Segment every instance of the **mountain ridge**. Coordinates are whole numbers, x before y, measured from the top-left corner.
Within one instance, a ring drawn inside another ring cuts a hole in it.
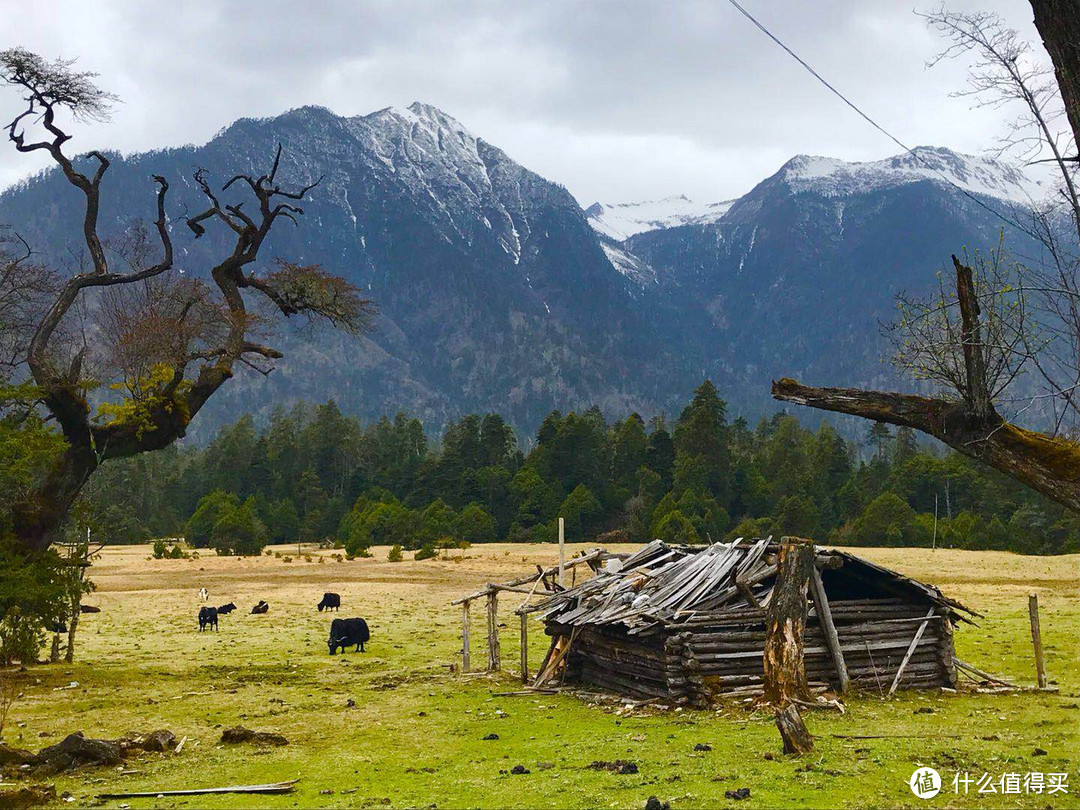
[[[598,406],[614,417],[635,409],[648,416],[677,407],[705,376],[712,377],[736,410],[752,416],[776,409],[767,396],[769,377],[840,372],[825,382],[881,385],[893,378],[880,367],[881,342],[865,335],[890,309],[894,293],[932,282],[941,257],[965,244],[988,244],[997,224],[956,189],[901,161],[856,164],[798,155],[737,200],[701,206],[682,196],[638,204],[580,206],[566,188],[531,171],[436,107],[418,102],[357,116],[339,116],[324,107],[299,107],[275,117],[237,119],[205,144],[117,157],[106,179],[101,227],[115,237],[151,210],[151,172],[174,180],[168,211],[179,263],[186,272],[203,273],[211,256],[227,242],[220,232],[193,243],[180,218],[203,202],[190,180],[191,167],[203,166],[219,181],[240,171],[261,171],[279,142],[284,148],[282,178],[301,184],[322,178],[298,228],[275,228],[264,253],[325,266],[366,291],[382,310],[375,332],[356,342],[335,334],[288,331],[282,336],[286,357],[273,376],[239,375],[192,427],[204,435],[242,404],[264,414],[277,403],[335,397],[344,410],[371,418],[403,409],[436,426],[470,411],[497,410],[528,432],[551,410]],[[78,197],[54,170],[0,194],[0,220],[18,228],[45,258],[62,262],[78,239]],[[970,185],[1001,190],[1011,177],[986,163],[957,162],[949,150],[933,149],[925,152]]]

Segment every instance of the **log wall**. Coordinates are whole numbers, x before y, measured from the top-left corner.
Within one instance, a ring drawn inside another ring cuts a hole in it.
[[[709,616],[700,615],[688,622],[668,627],[665,632],[646,636],[630,635],[614,627],[579,627],[568,660],[565,681],[576,681],[640,699],[663,698],[677,704],[707,706],[718,697],[762,692],[765,613],[746,608]],[[885,694],[931,605],[913,600],[893,599],[832,600],[832,615],[851,683],[869,691]],[[956,687],[952,626],[941,610],[929,621],[898,682],[900,688]],[[837,672],[816,614],[811,609],[804,637],[804,658],[809,685],[839,687]],[[551,635],[569,635],[570,629],[551,623],[546,630]]]

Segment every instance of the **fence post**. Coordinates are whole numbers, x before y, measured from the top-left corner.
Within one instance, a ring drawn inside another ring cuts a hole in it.
[[[488,671],[498,671],[501,667],[500,644],[498,630],[497,607],[498,595],[494,588],[488,592],[487,612],[488,632]]]
[[[528,656],[528,634],[527,621],[528,617],[526,613],[521,613],[520,650],[521,675],[522,683],[527,685],[529,679]]]
[[[466,673],[470,671],[470,603],[467,599],[462,605],[462,672]]]
[[[1030,592],[1029,597],[1029,615],[1036,667],[1038,688],[1043,689],[1047,688],[1047,678],[1044,663],[1039,614],[1038,598],[1036,592]]]

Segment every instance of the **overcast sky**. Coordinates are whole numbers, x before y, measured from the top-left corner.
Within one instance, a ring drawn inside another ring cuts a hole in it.
[[[511,0],[415,2],[362,0],[154,2],[139,0],[65,0],[24,4],[0,0],[0,47],[21,45],[48,57],[79,57],[80,68],[101,73],[100,84],[124,98],[110,123],[80,128],[72,148],[110,147],[126,152],[205,141],[230,122],[242,116],[269,116],[305,104],[321,104],[345,116],[421,100],[436,105],[529,168],[568,187],[582,204],[650,199],[681,193],[703,202],[739,196],[798,152],[866,161],[899,151],[762,35],[725,0]],[[970,109],[970,101],[949,96],[964,84],[964,65],[925,66],[942,44],[913,13],[912,0],[742,0],[743,5],[904,143],[946,146],[976,153],[992,146],[1004,113]],[[1026,0],[954,0],[950,9],[996,11],[1037,44]],[[41,167],[8,147],[0,149],[0,188]],[[0,109],[6,121],[19,107],[14,93],[0,89]],[[915,9],[935,8],[938,0],[915,1]]]

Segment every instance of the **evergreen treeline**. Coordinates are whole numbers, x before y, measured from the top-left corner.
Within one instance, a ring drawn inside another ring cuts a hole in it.
[[[104,466],[94,484],[95,497],[106,501],[117,543],[184,534],[192,545],[217,548],[221,553],[258,553],[266,542],[337,542],[356,555],[375,543],[429,551],[441,545],[498,541],[531,542],[555,540],[557,516],[564,517],[568,541],[590,541],[600,533],[618,531],[621,539],[695,543],[734,537],[792,534],[845,545],[930,546],[935,537],[935,498],[938,512],[935,541],[942,546],[1038,553],[1080,552],[1080,519],[1030,490],[955,453],[941,454],[918,444],[913,431],[872,424],[863,443],[844,441],[828,423],[811,432],[786,413],[762,420],[753,430],[743,418],[728,421],[725,403],[711,383],[703,383],[673,425],[658,417],[646,423],[636,414],[609,425],[596,407],[580,413],[553,411],[542,423],[527,453],[499,414],[470,415],[449,426],[436,447],[418,421],[402,414],[367,425],[342,414],[334,403],[277,410],[262,431],[248,415],[225,427],[206,449],[173,448]]]

